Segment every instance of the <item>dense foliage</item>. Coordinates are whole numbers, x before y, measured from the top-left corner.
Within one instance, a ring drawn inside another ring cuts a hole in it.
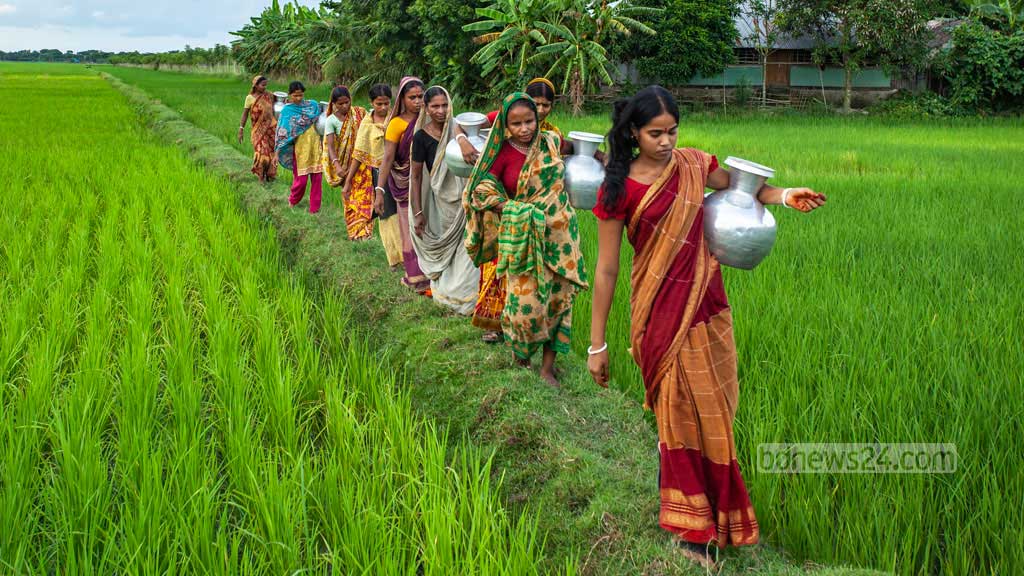
[[[949,84],[949,97],[953,104],[973,110],[1007,111],[1021,108],[1024,103],[1024,28],[1004,33],[990,28],[979,22],[972,22],[957,29],[954,33],[952,48],[941,61],[941,69]]]

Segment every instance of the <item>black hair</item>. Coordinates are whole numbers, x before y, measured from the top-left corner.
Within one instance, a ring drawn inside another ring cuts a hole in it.
[[[635,156],[633,150],[638,145],[632,131],[638,130],[652,121],[655,117],[667,113],[673,116],[678,123],[679,113],[677,102],[666,89],[658,85],[653,85],[640,90],[632,98],[616,100],[612,114],[612,127],[607,135],[608,153],[608,160],[604,185],[603,204],[606,209],[613,210],[617,208],[625,192],[625,180],[628,175],[631,163]]]
[[[301,91],[305,92],[305,87],[302,82],[298,81],[294,81],[289,84],[288,93],[289,94],[293,93],[297,91]]]
[[[378,83],[371,87],[369,91],[369,99],[372,101],[382,96],[392,99],[392,92],[389,85],[382,83]]]
[[[337,86],[333,88],[330,97],[330,103],[332,104],[338,99],[342,97],[347,97],[351,99],[351,95],[348,88],[345,86]]]
[[[425,92],[424,97],[424,104],[428,103],[435,97],[441,95],[445,95],[444,89],[438,86],[433,86]]]
[[[526,93],[530,96],[535,98],[539,97],[547,99],[553,103],[556,96],[554,90],[546,82],[536,81],[536,82],[529,84],[526,89]]]

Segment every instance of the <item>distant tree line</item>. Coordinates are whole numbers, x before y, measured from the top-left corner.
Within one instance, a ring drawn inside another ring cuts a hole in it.
[[[57,50],[0,52],[0,60],[105,62],[159,67],[163,65],[211,65],[236,63],[251,73],[351,85],[356,90],[381,81],[393,82],[412,72],[441,85],[470,102],[493,99],[540,75],[552,79],[578,113],[586,96],[627,83],[624,65],[638,72],[644,80],[670,86],[686,84],[696,73],[712,77],[734,61],[737,46],[754,47],[765,67],[775,44],[785,37],[811,38],[815,64],[842,67],[846,73],[845,109],[850,107],[852,77],[861,67],[882,65],[891,72],[930,69],[942,79],[941,94],[951,106],[964,110],[1008,110],[1024,106],[1024,0],[556,0],[325,0],[317,9],[276,0],[237,32],[230,47],[194,48],[161,53],[62,52]],[[954,19],[955,30],[946,46],[936,46],[933,24],[936,18]],[[735,22],[745,20],[750,31],[741,37]]]

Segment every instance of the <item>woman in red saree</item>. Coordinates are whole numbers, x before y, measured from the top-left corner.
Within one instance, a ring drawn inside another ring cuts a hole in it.
[[[640,368],[646,391],[644,407],[655,412],[659,439],[661,504],[658,524],[678,537],[685,556],[706,566],[713,564],[706,551],[712,542],[720,547],[756,544],[760,535],[755,515],[737,463],[732,427],[738,400],[737,366],[731,315],[718,262],[710,253],[703,232],[703,199],[705,188],[722,189],[729,187],[730,174],[719,167],[715,157],[693,148],[676,149],[679,113],[672,96],[661,86],[651,86],[615,106],[612,129],[608,136],[609,156],[606,179],[594,211],[599,220],[599,254],[595,277],[588,367],[597,384],[608,385],[608,358],[605,328],[618,274],[621,239],[624,229],[635,253],[631,279],[631,353]],[[765,185],[757,195],[764,204],[783,204],[806,213],[824,204],[826,197],[806,188],[781,189]]]
[[[267,91],[268,79],[263,76],[257,76],[253,78],[251,92],[246,97],[238,134],[238,140],[241,144],[246,123],[251,119],[252,123],[250,136],[254,152],[253,164],[251,170],[261,182],[273,181],[276,177],[277,165],[275,146],[277,123],[273,113],[273,96]]]

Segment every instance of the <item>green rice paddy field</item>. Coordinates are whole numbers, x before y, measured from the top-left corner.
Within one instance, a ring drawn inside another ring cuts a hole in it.
[[[3,194],[0,209],[0,574],[437,574],[536,574],[543,543],[533,522],[505,513],[485,453],[449,443],[442,433],[413,414],[408,396],[362,340],[349,337],[349,311],[337,295],[291,275],[283,264],[273,231],[241,212],[232,185],[190,162],[180,149],[155,140],[120,94],[96,74],[72,67],[0,68],[0,120]]]
[[[441,515],[399,514],[428,500],[481,520],[493,509],[499,526],[456,534],[437,573],[467,573],[464,551],[500,549],[493,566],[525,566],[542,551],[529,522],[502,514],[479,457],[466,453],[467,474],[444,474],[442,455],[437,468],[402,468],[442,443],[430,425],[414,419],[402,394],[372,383],[387,378],[331,318],[348,318],[343,301],[282,273],[270,234],[240,214],[227,184],[192,167],[175,149],[148,139],[110,87],[78,67],[45,79],[14,67],[1,69],[0,104],[6,182],[0,233],[2,463],[0,523],[20,529],[0,535],[0,559],[27,572],[41,567],[92,566],[101,573],[187,558],[200,570],[225,571],[251,560],[272,574],[316,560],[366,568],[370,558],[354,556],[374,534],[361,533],[336,510],[358,504],[380,512],[369,525],[404,552],[385,560],[414,563],[418,545]],[[872,118],[690,116],[683,118],[679,143],[775,166],[777,184],[810,186],[829,195],[829,205],[810,216],[776,209],[780,237],[773,253],[755,272],[726,271],[739,351],[741,391],[736,433],[741,464],[765,537],[795,558],[878,568],[904,574],[1009,574],[1024,564],[1023,410],[1018,401],[1024,388],[1024,218],[1019,208],[1024,169],[1024,123],[1019,119],[911,122]],[[919,442],[956,444],[960,463],[952,474],[759,474],[754,463],[758,444],[777,442]],[[250,144],[235,141],[247,80],[108,68],[247,155]],[[628,355],[627,257],[609,329],[615,385],[639,399],[643,385]],[[370,465],[407,489],[397,503],[374,494],[333,493],[338,474],[360,474]],[[573,345],[581,355],[588,342],[589,296],[578,300]],[[606,117],[553,118],[563,130],[606,131]],[[367,462],[338,447],[384,442],[389,448]],[[581,215],[588,269],[596,258],[594,219]],[[409,446],[382,431],[392,418],[416,441]],[[327,192],[323,217],[341,217],[336,193]],[[74,118],[74,133],[49,129],[68,118]],[[267,544],[289,538],[289,557]],[[163,470],[183,471],[179,480],[161,482]],[[315,354],[316,346],[339,348],[336,354]],[[328,88],[315,87],[310,95],[323,99]]]

